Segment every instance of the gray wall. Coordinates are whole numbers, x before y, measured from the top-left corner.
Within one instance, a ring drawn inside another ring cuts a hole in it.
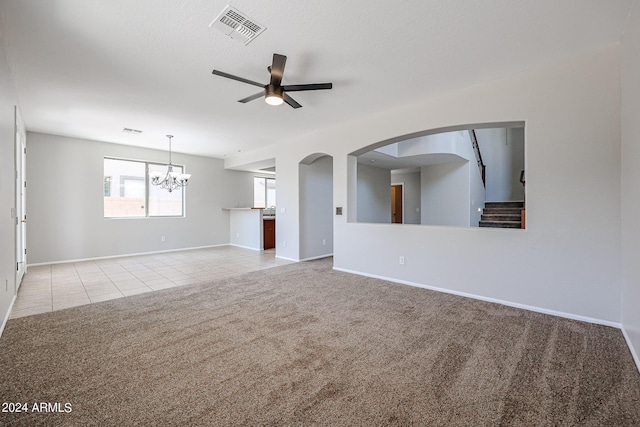
[[[421,223],[431,225],[470,226],[469,210],[470,202],[470,191],[469,162],[444,163],[421,167]]]
[[[224,170],[222,160],[174,153],[173,160],[175,164],[182,164],[192,177],[186,191],[186,218],[148,218],[104,219],[103,214],[103,158],[108,157],[166,162],[169,156],[166,151],[145,149],[113,144],[30,132],[27,136],[27,178],[28,182],[27,207],[29,218],[27,238],[28,263],[32,264],[150,252],[225,244],[229,244],[229,213],[221,207],[252,206],[253,192],[253,173]],[[167,239],[162,243],[161,236]]]
[[[357,164],[357,222],[380,223],[391,223],[391,174],[389,170],[361,164]]]
[[[640,210],[640,122],[640,82],[638,78],[640,74],[640,5],[636,2],[628,23],[622,46],[622,134],[622,180],[622,210],[621,214],[622,222],[621,230],[622,240],[622,321],[624,331],[639,369],[640,369],[640,268],[637,255],[640,254],[640,222],[637,217]]]
[[[476,133],[483,160],[486,166],[486,201],[524,201],[524,188],[519,181],[521,170],[524,170],[524,128],[507,129],[501,128],[499,129],[477,129]]]
[[[17,96],[8,65],[0,44],[0,204],[1,208],[0,213],[0,333],[6,322],[15,293],[15,279],[16,263],[15,250],[15,220],[11,215],[11,210],[15,205],[15,178],[14,173],[15,169],[14,136],[14,106],[18,104]]]
[[[481,219],[482,211],[478,208],[484,208],[486,197],[486,189],[484,184],[482,181],[482,177],[481,172],[477,166],[476,161],[472,162],[469,162],[469,182],[470,200],[468,201],[469,215],[469,225],[472,227],[478,227]]]
[[[333,158],[329,156],[324,156],[307,165],[302,163],[299,165],[300,217],[300,260],[330,255],[333,254]]]

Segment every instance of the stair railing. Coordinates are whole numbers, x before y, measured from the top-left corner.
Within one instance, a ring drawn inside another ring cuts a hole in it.
[[[483,184],[486,188],[486,166],[483,162],[476,134],[474,129],[470,129],[469,133],[472,145],[475,155],[478,167],[481,174]]]

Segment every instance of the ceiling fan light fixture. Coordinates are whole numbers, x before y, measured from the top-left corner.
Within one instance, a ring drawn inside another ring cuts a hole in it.
[[[284,102],[282,98],[276,95],[269,95],[265,97],[265,102],[270,105],[276,106],[280,105]]]
[[[265,102],[270,105],[276,106],[280,105],[284,102],[282,94],[283,92],[281,87],[276,87],[272,85],[267,85],[265,93]]]

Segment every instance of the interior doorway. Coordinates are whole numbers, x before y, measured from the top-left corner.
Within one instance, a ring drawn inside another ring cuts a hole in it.
[[[394,223],[400,224],[404,223],[403,214],[403,184],[402,183],[398,184],[391,184],[391,222]]]
[[[26,208],[26,132],[20,112],[17,106],[15,106],[15,151],[16,187],[15,213],[16,229],[15,238],[16,260],[16,270],[15,287],[16,295],[27,267],[26,234],[26,223],[27,219]]]

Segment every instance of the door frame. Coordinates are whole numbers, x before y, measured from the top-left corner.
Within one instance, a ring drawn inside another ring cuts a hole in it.
[[[15,221],[15,259],[16,265],[15,290],[16,296],[23,277],[27,270],[26,229],[27,214],[26,207],[26,131],[22,117],[18,106],[14,106],[14,148],[15,154],[14,159],[15,163],[14,165],[16,173],[14,213]]]
[[[401,195],[401,205],[402,213],[401,224],[405,224],[405,195],[404,193],[405,189],[404,182],[400,182],[394,183],[392,181],[391,186],[392,187],[400,186],[401,188],[400,197]],[[392,200],[392,204],[396,203],[394,202],[396,201]],[[392,216],[392,220],[393,222],[393,218]]]

